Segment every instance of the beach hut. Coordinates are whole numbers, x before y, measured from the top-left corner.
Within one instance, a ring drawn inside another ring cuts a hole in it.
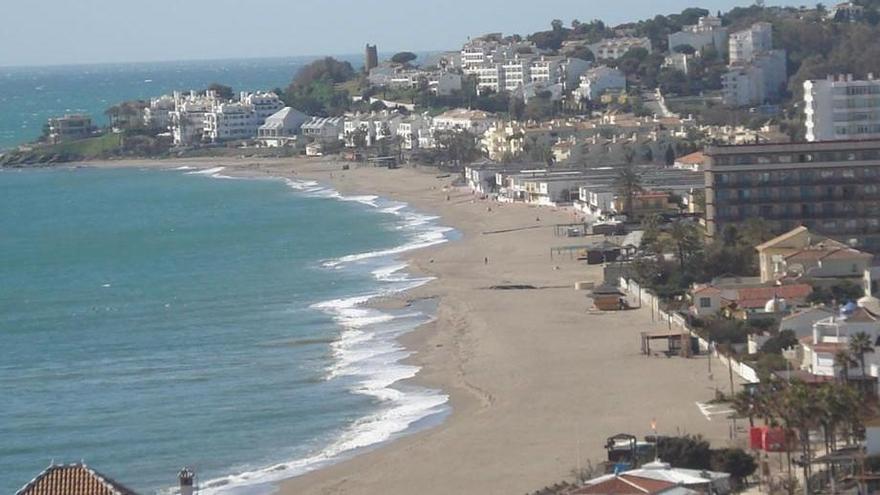
[[[619,289],[610,285],[605,284],[597,287],[593,290],[592,295],[595,307],[600,310],[607,311],[612,311],[626,309],[628,305],[625,298],[625,294]]]

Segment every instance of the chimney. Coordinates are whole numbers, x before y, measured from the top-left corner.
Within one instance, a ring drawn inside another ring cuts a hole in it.
[[[178,474],[179,485],[180,489],[180,495],[194,495],[194,482],[195,474],[189,467],[183,467]]]

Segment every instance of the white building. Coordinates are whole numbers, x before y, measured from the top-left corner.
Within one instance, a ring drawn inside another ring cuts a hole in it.
[[[406,117],[397,124],[396,135],[400,138],[401,146],[405,149],[411,150],[419,147],[419,134],[429,130],[431,126],[431,121],[430,117],[421,115],[411,115]]]
[[[689,72],[694,56],[682,53],[672,53],[664,58],[663,67],[681,71],[687,75]]]
[[[802,341],[803,354],[802,369],[819,376],[839,376],[842,371],[835,362],[835,356],[839,351],[848,349],[850,339],[856,334],[864,332],[869,335],[872,343],[876,346],[880,325],[877,316],[862,308],[856,307],[846,311],[841,311],[840,316],[832,316],[818,321],[814,324],[812,338]],[[865,376],[880,377],[880,357],[877,352],[865,353]],[[849,366],[849,376],[861,376],[860,363]]]
[[[497,119],[491,114],[480,110],[452,109],[433,118],[432,130],[436,131],[453,130],[458,130],[467,131],[479,136],[486,132]]]
[[[175,101],[173,96],[169,95],[164,95],[156,98],[151,98],[149,105],[144,110],[143,118],[145,126],[152,129],[168,129],[172,121],[171,113],[175,110]]]
[[[604,59],[617,59],[621,57],[630,50],[636,48],[643,48],[649,52],[652,50],[651,40],[646,37],[627,37],[613,38],[603,40],[599,42],[588,45],[589,49],[597,60]]]
[[[265,120],[283,108],[284,104],[276,94],[271,92],[261,92],[251,93],[241,92],[238,101],[228,102],[220,102],[214,101],[212,107],[205,115],[204,138],[211,142],[217,142],[236,139],[251,139],[256,137],[258,128],[265,123]]]
[[[206,116],[211,110],[217,98],[213,92],[202,95],[198,94],[193,90],[188,93],[174,92],[173,96],[174,102],[174,111],[170,113],[171,127],[174,145],[189,145],[202,142],[204,135]]]
[[[765,22],[759,22],[754,24],[748,29],[734,33],[730,35],[729,45],[730,65],[743,64],[751,62],[757,54],[768,51],[772,49],[772,24]]]
[[[604,66],[598,66],[589,70],[580,77],[580,85],[575,90],[575,98],[578,100],[598,100],[602,93],[608,90],[626,90],[626,79],[624,74],[620,70]]]
[[[279,147],[284,146],[295,140],[296,135],[298,134],[303,124],[309,121],[310,117],[303,113],[290,107],[285,107],[265,120],[264,124],[258,128],[257,135],[258,140],[268,147]]]
[[[686,26],[679,32],[673,33],[668,35],[668,45],[671,52],[678,46],[689,46],[699,51],[711,46],[724,54],[727,50],[727,29],[721,26],[721,19],[713,16],[699,17],[697,25]]]
[[[880,139],[880,80],[875,80],[870,73],[867,80],[856,80],[850,75],[836,77],[830,76],[824,80],[808,80],[804,82],[804,97],[806,124],[806,141],[820,141],[854,139]]]
[[[343,124],[343,117],[314,117],[300,127],[303,137],[311,139],[316,142],[327,143],[338,141],[341,139]]]
[[[722,75],[722,100],[725,105],[732,106],[738,106],[757,105],[778,100],[787,81],[786,54],[785,50],[771,50],[755,57],[750,63],[743,65],[730,66],[728,72]]]
[[[493,61],[471,66],[464,69],[465,74],[476,76],[478,90],[489,90],[497,92],[505,91],[512,92],[530,83],[554,84],[559,83],[569,86],[574,85],[582,74],[591,66],[590,62],[574,58],[554,56],[539,56],[514,53],[511,57],[504,58],[497,56],[493,57]]]
[[[431,73],[428,77],[428,86],[431,92],[436,95],[443,96],[449,95],[457,91],[461,91],[462,87],[462,78],[460,74],[440,71],[442,72]]]

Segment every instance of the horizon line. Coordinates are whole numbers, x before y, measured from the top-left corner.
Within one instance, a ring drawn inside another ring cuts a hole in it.
[[[149,64],[196,63],[253,60],[272,60],[301,58],[315,60],[330,57],[342,57],[363,56],[362,53],[353,52],[349,53],[323,54],[293,55],[281,55],[248,57],[248,56],[204,58],[162,59],[126,61],[85,62],[69,63],[29,64],[18,64],[14,65],[0,64],[0,69],[26,69],[57,68],[91,66],[103,66]],[[430,50],[418,50],[412,52],[419,55],[444,52],[449,50],[434,49]],[[379,55],[393,55],[397,51],[382,51]]]

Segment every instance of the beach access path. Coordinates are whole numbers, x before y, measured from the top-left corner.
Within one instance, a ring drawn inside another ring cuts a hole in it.
[[[413,271],[438,277],[435,281],[407,293],[404,298],[439,297],[438,319],[401,338],[404,345],[415,353],[408,361],[422,367],[416,382],[449,393],[452,412],[443,424],[403,437],[339,463],[281,483],[279,494],[524,494],[570,478],[575,468],[604,460],[606,437],[623,432],[643,436],[651,433],[651,422],[655,419],[659,435],[701,434],[720,447],[728,443],[730,422],[718,416],[709,421],[697,404],[711,400],[715,389],[729,389],[727,373],[719,370],[710,378],[705,358],[647,357],[640,353],[640,332],[663,330],[647,310],[601,313],[591,312],[586,292],[573,290],[575,281],[601,281],[601,268],[566,258],[550,259],[550,247],[574,244],[571,239],[554,236],[553,225],[572,221],[572,211],[481,201],[463,188],[449,187],[455,177],[443,176],[434,169],[352,167],[349,171],[333,160],[241,160],[210,161],[206,166],[225,166],[224,174],[269,175],[316,179],[346,194],[372,194],[406,202],[422,212],[439,215],[443,224],[456,228],[464,236],[460,240],[405,254]],[[531,290],[492,290],[490,286],[519,283],[538,287]]]

